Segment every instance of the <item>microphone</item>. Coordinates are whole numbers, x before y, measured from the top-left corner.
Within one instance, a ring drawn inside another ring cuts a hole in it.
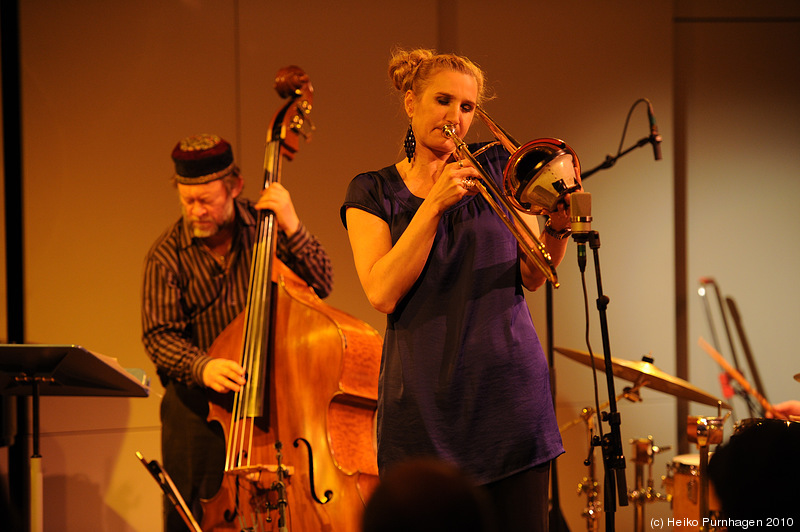
[[[648,100],[647,102],[647,110],[650,126],[650,141],[653,147],[655,160],[657,161],[662,159],[661,146],[660,146],[662,139],[659,133],[652,105]]]
[[[591,193],[581,191],[577,191],[570,194],[570,213],[572,236],[577,243],[578,259],[578,265],[581,273],[585,272],[586,263],[587,259],[586,254],[586,243],[589,238],[589,233],[591,230]]]
[[[591,193],[581,191],[577,191],[570,194],[570,212],[572,235],[581,234],[585,234],[591,231],[591,223],[592,219],[591,212]]]

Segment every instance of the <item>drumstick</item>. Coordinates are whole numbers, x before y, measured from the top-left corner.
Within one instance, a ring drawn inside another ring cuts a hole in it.
[[[764,409],[772,414],[776,418],[784,417],[782,414],[778,413],[768,401],[747,382],[743,375],[734,368],[709,344],[701,337],[699,340],[699,344],[725,371],[741,385],[743,389],[757,400]]]

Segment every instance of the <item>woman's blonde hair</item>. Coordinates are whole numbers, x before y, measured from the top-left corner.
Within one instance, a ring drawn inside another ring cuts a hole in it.
[[[470,75],[477,81],[477,104],[481,104],[485,97],[484,73],[477,64],[465,57],[452,54],[437,54],[434,50],[421,48],[408,51],[400,49],[393,50],[388,69],[389,77],[395,88],[404,96],[409,89],[416,95],[422,94],[434,75],[443,70],[447,70]]]

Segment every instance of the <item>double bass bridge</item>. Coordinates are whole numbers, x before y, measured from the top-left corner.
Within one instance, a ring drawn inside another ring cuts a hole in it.
[[[294,473],[294,467],[275,464],[260,464],[258,465],[233,467],[227,470],[225,474],[237,477],[252,483],[259,483],[265,478],[265,474],[270,475],[277,475],[280,470],[282,477],[291,477]]]

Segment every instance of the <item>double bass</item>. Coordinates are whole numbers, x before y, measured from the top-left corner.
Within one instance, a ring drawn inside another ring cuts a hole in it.
[[[227,453],[223,483],[216,495],[203,503],[202,529],[207,532],[249,530],[358,532],[364,507],[378,481],[374,423],[382,339],[377,331],[353,317],[324,303],[305,282],[274,256],[277,241],[275,214],[262,210],[258,223],[246,309],[217,337],[208,354],[237,360],[246,370],[247,384],[234,394],[211,393],[209,420],[221,423],[225,433]],[[292,66],[279,70],[275,85],[278,94],[289,101],[278,110],[269,126],[264,164],[264,187],[279,181],[282,160],[292,160],[298,150],[300,137],[306,137],[313,92],[308,76],[298,67]]]

